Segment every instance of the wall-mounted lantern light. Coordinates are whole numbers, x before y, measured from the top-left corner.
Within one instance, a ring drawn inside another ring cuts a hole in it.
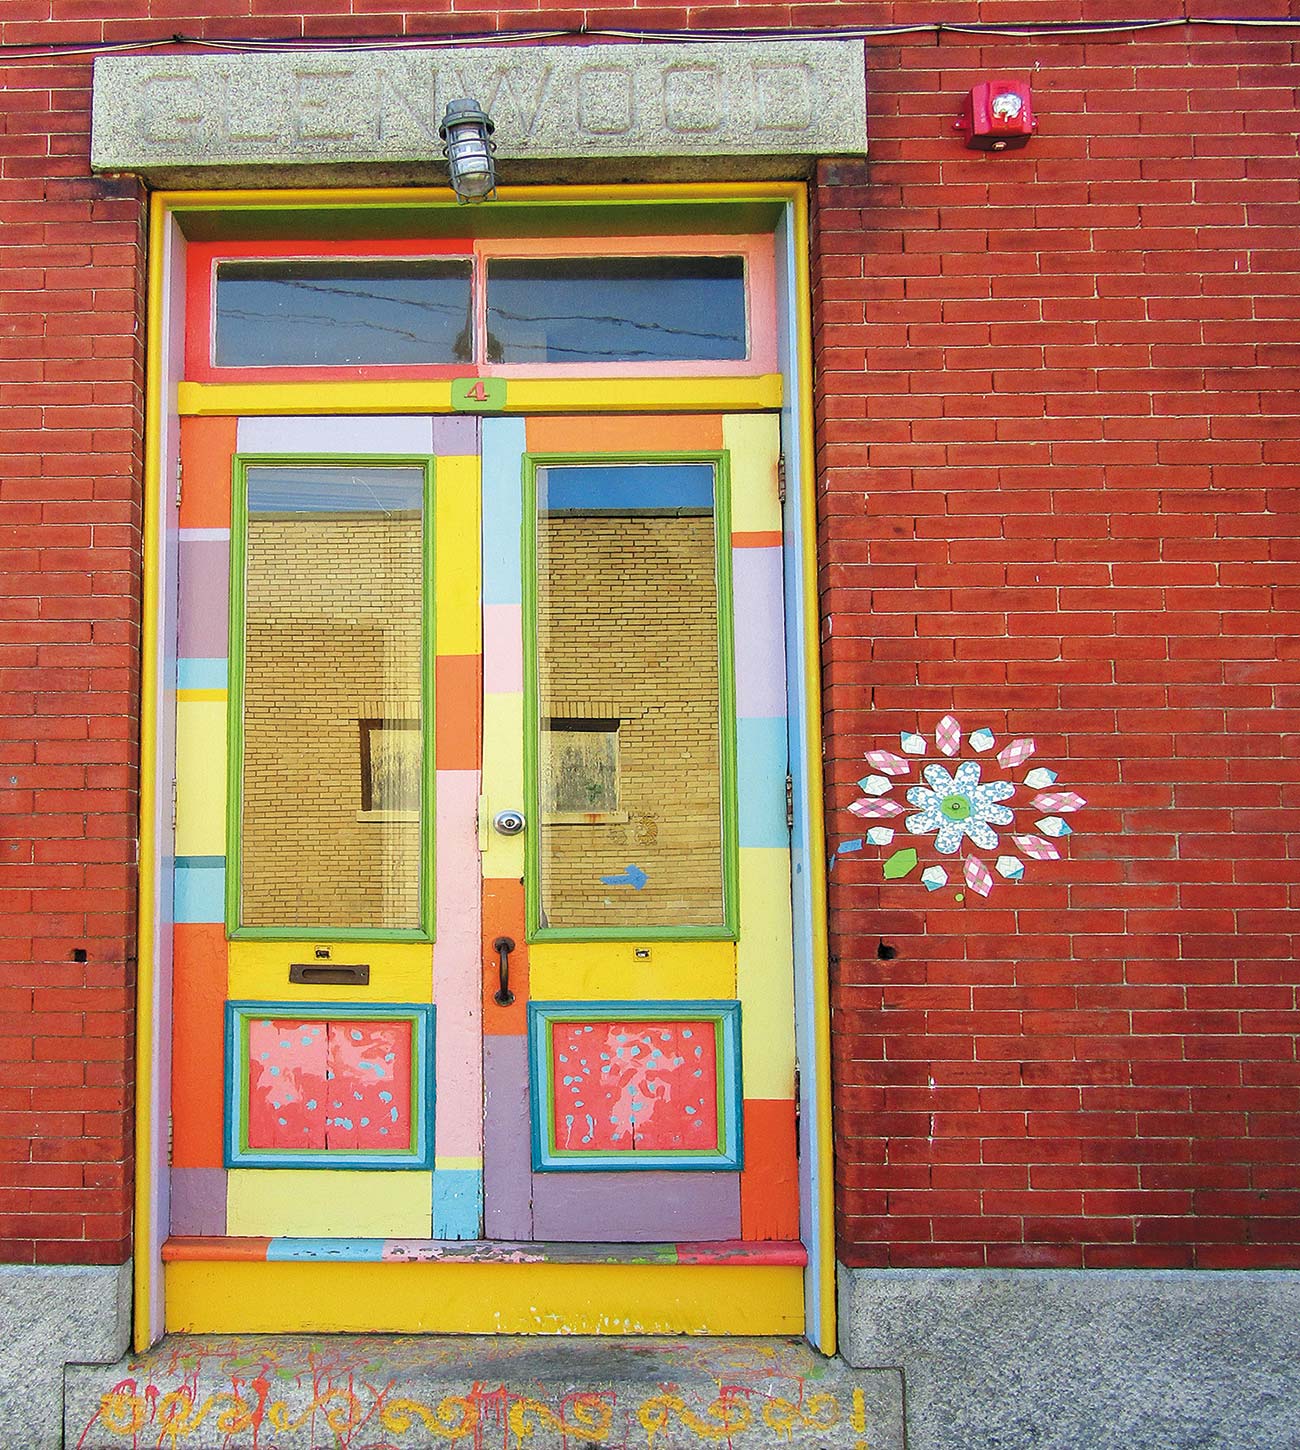
[[[451,183],[460,202],[476,203],[491,199],[495,195],[496,181],[493,154],[495,146],[491,139],[495,127],[490,117],[473,97],[449,101],[439,128],[439,134],[444,143],[444,155],[448,161]]]
[[[1036,126],[1029,83],[1024,81],[996,80],[977,84],[966,96],[953,129],[963,133],[966,148],[993,151],[1017,149],[1026,145]]]

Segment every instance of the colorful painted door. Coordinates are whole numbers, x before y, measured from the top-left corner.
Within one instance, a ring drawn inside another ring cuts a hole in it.
[[[798,1239],[777,423],[772,416],[196,418],[185,419],[179,550],[171,1256],[240,1252],[252,1257],[416,1258],[447,1241],[701,1245]]]

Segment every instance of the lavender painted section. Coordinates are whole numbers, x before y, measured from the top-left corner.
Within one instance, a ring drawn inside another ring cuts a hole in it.
[[[530,1173],[531,1150],[528,1093],[528,1062],[527,1039],[523,1034],[507,1036],[486,1035],[482,1041],[485,1084],[484,1141],[484,1233],[490,1239],[525,1240],[533,1239]]]
[[[738,1239],[741,1235],[739,1174],[700,1171],[592,1172],[533,1173],[533,1236],[537,1241],[578,1242],[674,1243]]]
[[[735,622],[735,652],[737,715],[741,718],[769,718],[786,716],[782,550],[774,548],[735,548],[732,554]]]
[[[238,420],[237,445],[240,452],[249,453],[318,455],[334,453],[348,455],[377,454],[430,454],[433,450],[432,420],[426,416],[374,416],[245,417]]]
[[[182,539],[179,546],[178,654],[183,657],[224,658],[229,652],[227,603],[230,560],[229,539]]]
[[[433,452],[440,456],[478,455],[479,419],[472,415],[437,416],[433,420]]]
[[[170,1172],[171,1198],[170,1232],[177,1236],[224,1236],[226,1232],[226,1208],[227,1174],[223,1168],[174,1168]]]

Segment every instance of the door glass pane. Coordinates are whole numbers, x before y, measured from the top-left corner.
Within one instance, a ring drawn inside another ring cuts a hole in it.
[[[488,361],[508,364],[739,360],[747,356],[746,309],[744,263],[741,257],[688,257],[497,259],[488,262],[487,305]]]
[[[420,467],[254,466],[247,469],[243,701],[241,926],[415,929],[421,925],[421,779],[425,752],[421,681],[424,469]]]
[[[449,363],[467,361],[472,357],[471,265],[468,259],[404,259],[347,262],[306,260],[230,262],[218,264],[216,279],[214,365],[224,367],[342,366]]]
[[[712,463],[687,463],[548,466],[537,470],[537,841],[542,925],[556,928],[714,926],[724,924],[722,747],[715,530],[715,473]]]

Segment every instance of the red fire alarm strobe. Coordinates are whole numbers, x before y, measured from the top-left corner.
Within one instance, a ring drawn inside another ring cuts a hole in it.
[[[971,149],[998,151],[1021,148],[1026,145],[1035,127],[1029,82],[1005,80],[977,83],[965,98],[954,128],[963,134],[966,147]]]

